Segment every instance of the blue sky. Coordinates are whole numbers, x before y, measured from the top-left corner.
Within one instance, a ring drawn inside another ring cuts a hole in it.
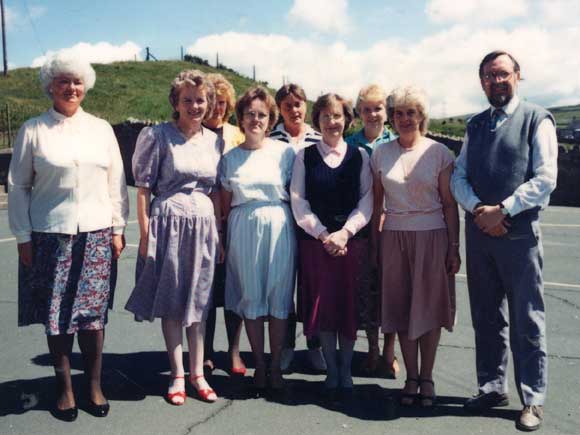
[[[222,0],[217,2],[176,0],[169,2],[152,1],[76,0],[4,0],[7,10],[8,58],[11,68],[41,64],[45,55],[63,49],[73,50],[95,62],[142,59],[147,45],[159,59],[176,59],[182,45],[187,52],[207,58],[213,63],[218,50],[221,62],[250,76],[254,64],[259,78],[277,88],[285,77],[304,85],[311,100],[322,92],[335,91],[353,99],[362,85],[375,81],[388,89],[410,81],[424,87],[431,96],[432,115],[437,116],[458,114],[479,110],[486,105],[477,80],[476,69],[481,56],[492,49],[503,48],[512,51],[521,62],[525,79],[519,92],[530,100],[547,106],[580,103],[580,58],[577,47],[580,36],[580,0],[312,0],[240,1]]]

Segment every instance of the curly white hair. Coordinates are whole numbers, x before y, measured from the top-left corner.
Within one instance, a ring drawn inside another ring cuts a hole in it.
[[[83,81],[86,93],[93,88],[96,80],[96,75],[94,70],[89,62],[79,57],[64,53],[59,53],[48,58],[40,69],[40,79],[44,93],[50,98],[52,98],[49,89],[54,78],[62,74],[69,74],[81,79]]]

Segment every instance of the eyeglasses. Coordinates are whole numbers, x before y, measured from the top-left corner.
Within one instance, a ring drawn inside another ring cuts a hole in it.
[[[243,113],[244,117],[252,119],[257,117],[259,120],[263,120],[267,118],[268,118],[269,115],[267,113],[261,112],[252,111],[248,111]]]
[[[336,114],[328,114],[322,115],[321,114],[320,119],[326,122],[335,121],[341,121],[339,120],[343,119],[343,116],[344,115],[335,113]]]
[[[497,72],[495,72],[483,74],[483,77],[482,75],[483,80],[487,82],[491,82],[492,80],[499,81],[501,82],[506,81],[512,76],[513,72],[501,71]]]

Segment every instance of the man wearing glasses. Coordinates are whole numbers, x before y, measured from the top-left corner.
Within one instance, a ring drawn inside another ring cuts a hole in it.
[[[453,194],[465,211],[467,273],[472,321],[475,332],[476,364],[479,393],[465,403],[465,410],[477,414],[494,407],[508,405],[506,368],[510,346],[514,362],[515,382],[524,407],[515,425],[521,430],[532,431],[541,427],[547,382],[547,359],[542,271],[543,253],[539,223],[539,211],[547,206],[550,194],[556,186],[557,172],[557,141],[554,117],[545,109],[519,99],[517,90],[520,79],[520,66],[512,55],[503,51],[494,51],[484,57],[479,68],[480,82],[491,107],[470,119],[461,152],[457,160],[451,184]]]

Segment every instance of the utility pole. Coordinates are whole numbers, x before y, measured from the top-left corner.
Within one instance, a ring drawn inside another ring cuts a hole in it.
[[[184,53],[183,46],[181,46],[181,50],[180,51],[181,55],[180,56],[180,60],[183,61],[184,59]]]
[[[216,69],[219,68],[219,53],[216,52]]]
[[[253,67],[253,81],[256,81],[256,68],[254,64]]]
[[[2,37],[3,59],[3,75],[6,76],[8,75],[7,54],[6,41],[5,20],[5,16],[4,1],[0,0],[0,10],[2,30]]]

